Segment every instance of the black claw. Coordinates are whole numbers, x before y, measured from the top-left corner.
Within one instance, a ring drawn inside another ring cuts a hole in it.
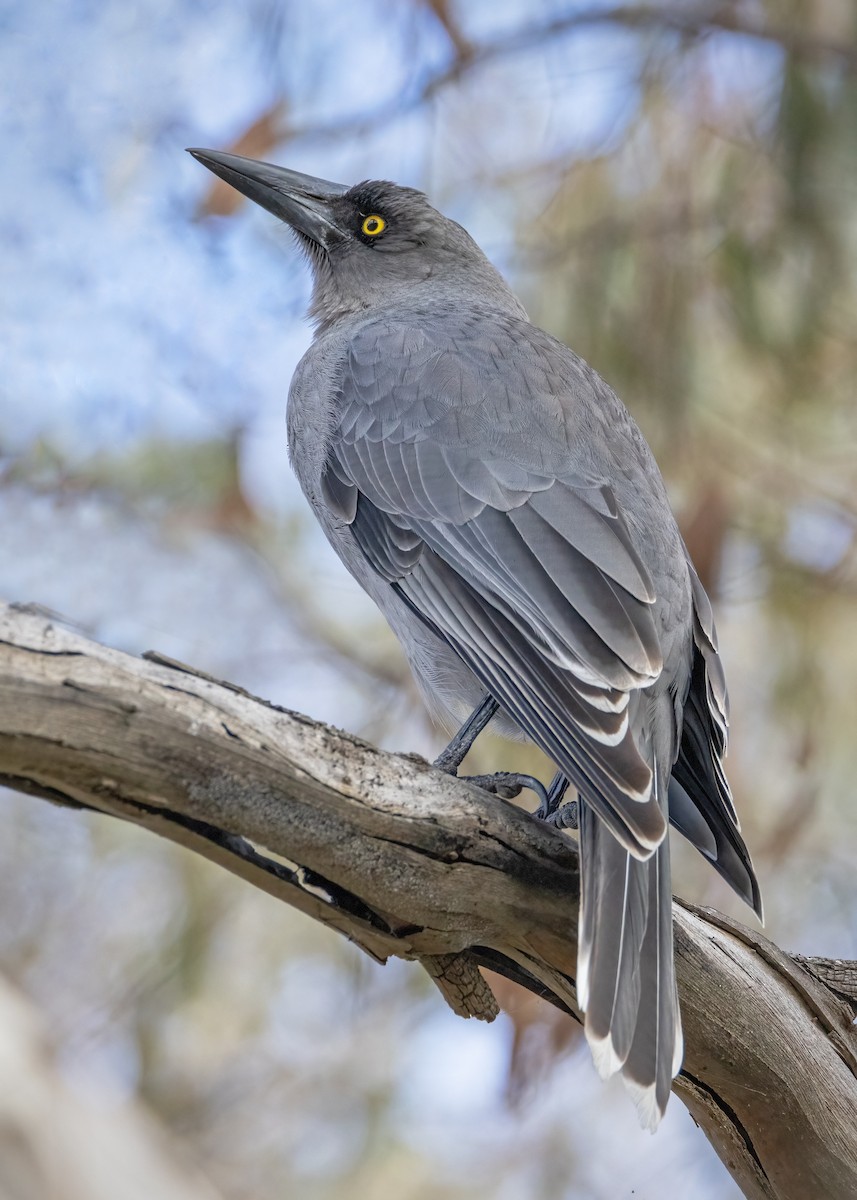
[[[573,800],[563,805],[562,801],[569,786],[569,781],[562,772],[557,772],[548,789],[544,802],[534,815],[558,829],[578,829],[578,800]]]
[[[557,811],[569,785],[569,781],[562,772],[557,772],[550,784],[544,801],[534,815],[540,820],[549,821]]]
[[[500,797],[506,799],[512,799],[519,795],[522,789],[526,788],[534,792],[540,801],[540,809],[548,804],[548,795],[542,783],[531,775],[509,772],[499,772],[490,775],[472,776],[462,776],[462,780]]]

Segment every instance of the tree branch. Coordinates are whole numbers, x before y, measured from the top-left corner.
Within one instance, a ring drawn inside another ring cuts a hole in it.
[[[241,690],[161,658],[138,659],[107,649],[24,609],[0,605],[0,781],[22,792],[120,817],[188,847],[345,935],[380,962],[392,955],[422,962],[456,1012],[491,1019],[497,1007],[477,965],[490,966],[579,1018],[574,990],[578,869],[575,844],[518,809],[444,776],[417,757],[385,754],[351,736],[257,700]],[[757,934],[713,912],[675,905],[676,957],[686,1043],[685,1065],[675,1088],[747,1196],[759,1200],[801,1200],[857,1196],[857,1043],[852,996],[855,964],[791,958]]]
[[[675,35],[681,38],[702,40],[712,35],[733,35],[776,48],[800,62],[829,64],[850,74],[857,70],[857,48],[852,41],[816,34],[804,25],[781,23],[759,17],[749,8],[716,2],[709,4],[620,4],[610,7],[575,8],[570,12],[544,20],[525,24],[476,44],[450,38],[455,52],[449,64],[411,80],[404,89],[368,110],[310,124],[285,126],[280,141],[335,139],[363,134],[383,123],[401,119],[480,68],[589,29],[613,26],[635,33]],[[447,7],[428,3],[429,8]]]

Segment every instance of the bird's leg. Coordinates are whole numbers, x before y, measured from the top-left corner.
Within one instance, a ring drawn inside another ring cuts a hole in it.
[[[574,800],[565,805],[561,806],[562,800],[569,786],[569,779],[559,770],[555,775],[548,789],[544,800],[535,814],[537,818],[546,821],[558,828],[571,828],[576,829],[578,825],[578,802]]]
[[[458,768],[476,739],[497,712],[499,704],[489,693],[464,723],[445,749],[435,761],[434,765],[449,774],[457,775]],[[509,772],[499,772],[489,775],[460,777],[465,781],[505,799],[511,799],[519,795],[523,787],[533,790],[539,798],[541,810],[549,811],[549,798],[543,785],[534,776]]]
[[[476,739],[497,712],[499,705],[490,694],[486,694],[485,698],[467,719],[433,764],[446,773],[455,775],[461,763]]]

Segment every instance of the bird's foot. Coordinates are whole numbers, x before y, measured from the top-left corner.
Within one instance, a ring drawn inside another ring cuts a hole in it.
[[[508,800],[517,797],[524,788],[531,790],[536,794],[540,803],[540,809],[548,804],[548,794],[543,784],[533,776],[525,774],[510,772],[498,772],[493,774],[473,776],[458,776],[463,780],[492,794]]]
[[[535,776],[513,772],[502,772],[473,776],[457,776],[458,767],[478,734],[484,729],[499,707],[492,697],[487,695],[433,764],[441,770],[492,794],[508,800],[515,799],[525,788],[534,792],[540,802],[534,816],[559,829],[578,827],[578,804],[576,800],[563,805],[562,801],[570,783],[562,772],[557,772],[547,790]]]
[[[578,800],[572,800],[558,808],[545,819],[547,823],[558,829],[568,829],[577,830],[579,818],[578,815]]]
[[[565,828],[578,829],[578,803],[576,799],[564,805],[562,803],[563,798],[569,786],[569,779],[561,772],[557,772],[544,796],[543,801],[534,815],[539,819],[544,821],[559,829]]]

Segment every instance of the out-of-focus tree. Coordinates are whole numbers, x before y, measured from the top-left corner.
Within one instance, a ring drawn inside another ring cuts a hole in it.
[[[104,639],[137,651],[150,645],[377,740],[429,752],[435,744],[390,637],[326,555],[287,476],[282,420],[287,381],[307,334],[298,323],[307,290],[295,255],[282,251],[268,218],[241,208],[180,159],[183,144],[214,144],[347,180],[385,174],[418,186],[469,227],[516,284],[536,321],[567,341],[616,387],[654,444],[692,551],[715,598],[734,704],[730,775],[764,883],[770,933],[790,948],[853,956],[854,759],[857,472],[857,12],[849,0],[632,5],[441,3],[203,6],[154,0],[93,11],[69,2],[51,17],[21,2],[5,5],[0,75],[9,94],[0,122],[11,155],[0,186],[0,237],[8,270],[0,427],[0,514],[8,535],[0,592],[54,606]],[[583,1056],[554,1061],[569,1035],[549,1013],[519,1007],[500,1034],[452,1030],[419,979],[403,970],[377,971],[270,903],[163,846],[4,797],[0,965],[44,1009],[66,1074],[141,1095],[206,1166],[224,1196],[385,1196],[614,1196],[620,1184],[595,1161],[622,1103],[591,1081]],[[648,1170],[684,1170],[688,1197],[730,1197],[732,1187],[674,1112],[653,1145],[641,1142],[627,1184],[646,1196]],[[730,902],[698,861],[679,857],[676,891],[722,905]],[[485,738],[477,765],[538,765],[532,752]],[[460,1046],[472,1078],[424,1061]],[[472,1144],[448,1144],[466,1111]],[[113,905],[87,903],[97,889],[116,895]]]

